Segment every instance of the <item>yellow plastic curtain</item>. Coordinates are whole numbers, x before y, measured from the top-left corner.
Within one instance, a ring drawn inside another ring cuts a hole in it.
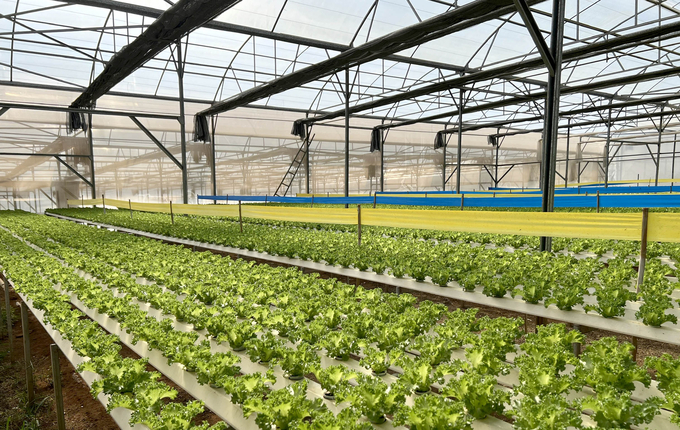
[[[511,234],[534,236],[629,240],[640,240],[642,228],[642,213],[589,213],[473,211],[439,210],[385,209],[362,208],[361,213],[362,225],[454,231],[478,233]],[[254,204],[241,206],[241,213],[243,217],[312,223],[345,224],[358,224],[359,218],[357,209],[283,207]],[[662,242],[680,242],[680,214],[650,213],[648,220],[648,240]],[[187,204],[173,204],[172,211],[177,214],[212,216],[239,216],[239,205],[233,204],[204,205]],[[106,205],[126,209],[149,212],[170,213],[170,203],[139,203],[110,199],[105,199]],[[87,200],[68,200],[69,205],[102,205],[102,199]]]

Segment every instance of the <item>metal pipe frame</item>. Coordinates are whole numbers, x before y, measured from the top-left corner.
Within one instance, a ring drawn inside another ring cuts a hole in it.
[[[345,128],[344,171],[344,196],[349,198],[349,162],[350,140],[350,134],[349,130],[350,118],[349,112],[350,108],[350,102],[351,92],[349,78],[349,67],[345,71],[345,120]],[[348,208],[347,203],[344,208]]]
[[[459,109],[458,122],[457,145],[457,149],[456,174],[456,194],[461,194],[461,177],[462,145],[462,127],[463,121],[464,101],[465,92],[461,89],[459,92]]]
[[[471,27],[490,20],[499,18],[513,11],[514,7],[511,0],[476,0],[471,3],[459,7],[408,27],[403,28],[350,49],[316,64],[273,80],[269,83],[246,90],[235,96],[219,102],[197,113],[197,115],[204,116],[220,113],[245,105],[289,89],[295,88],[320,78],[369,61],[381,58]],[[529,0],[533,5],[544,0]]]
[[[152,23],[146,29],[140,36],[124,47],[106,63],[104,70],[99,74],[72,104],[73,107],[93,107],[98,99],[142,65],[170,46],[190,31],[201,26],[234,5],[241,0],[179,0],[164,12]]]
[[[178,91],[180,116],[179,120],[180,124],[180,137],[181,155],[182,163],[180,167],[182,171],[182,198],[184,204],[188,204],[188,179],[187,158],[186,135],[186,122],[184,96],[184,58],[182,54],[182,41],[180,37],[176,44],[176,50],[177,58],[175,59],[176,69],[178,77]]]
[[[554,62],[554,73],[548,77],[548,87],[545,105],[545,114],[543,140],[542,165],[541,187],[542,191],[542,212],[552,212],[554,208],[555,178],[560,98],[562,63],[562,49],[564,26],[565,0],[554,0],[553,7],[550,53]],[[540,251],[551,251],[551,237],[540,237]]]

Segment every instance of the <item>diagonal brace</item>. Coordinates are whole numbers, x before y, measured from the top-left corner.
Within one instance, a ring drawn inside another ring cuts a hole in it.
[[[536,46],[543,61],[548,69],[551,76],[554,76],[555,70],[555,60],[541,34],[541,32],[534,18],[530,9],[525,0],[513,0],[520,15]]]
[[[75,169],[69,164],[64,161],[59,155],[54,155],[54,158],[67,168],[84,182],[89,186],[91,187],[92,185],[91,181],[87,179],[83,176]]]
[[[160,150],[176,164],[179,168],[183,170],[183,166],[181,162],[178,161],[176,157],[170,153],[167,149],[135,116],[130,116],[130,118],[147,136],[151,140],[157,145]]]

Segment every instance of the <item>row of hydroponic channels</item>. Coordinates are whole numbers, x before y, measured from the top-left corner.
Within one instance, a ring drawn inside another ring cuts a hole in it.
[[[397,278],[408,276],[420,281],[427,279],[440,286],[459,286],[466,291],[476,291],[492,298],[519,297],[527,303],[550,305],[565,311],[577,309],[598,314],[606,318],[617,317],[640,321],[651,327],[676,325],[680,314],[677,304],[679,296],[675,289],[678,272],[675,263],[680,260],[680,245],[672,243],[649,243],[645,279],[638,294],[635,287],[638,265],[639,242],[625,241],[555,239],[554,253],[536,253],[535,238],[506,235],[488,235],[385,228],[364,228],[361,246],[357,242],[356,235],[347,227],[315,225],[258,220],[247,224],[243,234],[238,223],[206,217],[177,217],[173,225],[167,215],[138,213],[131,219],[128,211],[113,211],[103,214],[101,210],[56,210],[60,214],[158,234],[256,251],[274,255],[354,268],[379,274],[387,273]]]
[[[515,343],[522,337],[522,319],[476,317],[476,310],[447,312],[444,306],[403,295],[385,294],[303,274],[299,270],[274,268],[195,252],[149,240],[32,215],[4,213],[0,222],[25,243],[0,230],[1,262],[20,290],[45,312],[48,321],[71,340],[78,353],[92,358],[85,367],[102,375],[95,388],[112,396],[108,406],[134,409],[132,420],[156,428],[189,428],[199,405],[164,404],[163,398],[172,397],[174,391],[156,381],[158,375],[144,370],[145,360],[120,359],[116,336],[103,335],[97,324],[69,315],[68,300],[91,311],[88,315],[113,317],[128,337],[163,355],[168,364],[194,374],[199,383],[211,386],[234,403],[261,428],[369,428],[370,423],[356,419],[362,415],[375,424],[389,418],[394,425],[407,425],[414,429],[511,428],[502,418],[512,420],[514,428],[576,428],[595,424],[602,428],[623,428],[650,423],[657,429],[672,428],[680,408],[680,361],[669,356],[648,359],[645,365],[656,370],[658,383],[652,383],[647,368],[637,366],[630,356],[632,346],[609,337],[588,345],[580,359],[572,354],[572,343],[584,340],[581,334],[559,325],[540,326],[536,334],[528,334],[519,349]],[[319,399],[319,384],[329,399]]]

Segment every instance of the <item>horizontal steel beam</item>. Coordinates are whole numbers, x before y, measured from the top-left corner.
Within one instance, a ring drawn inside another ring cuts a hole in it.
[[[4,109],[35,110],[43,111],[66,112],[71,112],[96,115],[119,116],[123,116],[128,117],[132,115],[139,117],[156,119],[179,120],[179,116],[156,114],[152,114],[132,112],[115,111],[67,107],[40,105],[14,103],[6,103],[0,101],[0,106]]]
[[[0,152],[0,156],[33,156],[56,157],[81,157],[90,158],[90,154],[82,154],[84,155],[76,154],[65,154],[61,153],[57,154],[47,153],[36,153],[14,152]]]

